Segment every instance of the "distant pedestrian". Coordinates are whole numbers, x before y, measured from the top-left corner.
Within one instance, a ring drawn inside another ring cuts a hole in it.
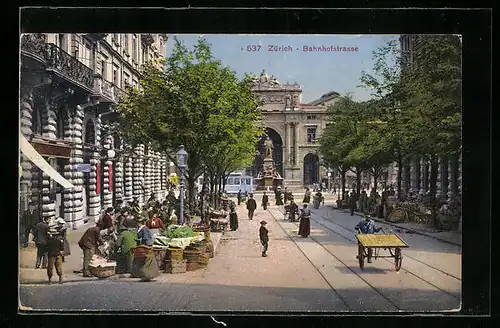
[[[247,201],[246,205],[248,212],[248,217],[251,221],[253,218],[255,210],[257,207],[255,199],[253,198],[253,194],[250,194],[250,198]]]
[[[69,256],[71,254],[70,249],[69,243],[67,239],[67,229],[65,220],[59,217],[56,221],[57,227],[58,228],[56,228],[63,243],[62,260],[62,262],[65,262],[65,256]]]
[[[100,230],[103,230],[111,228],[113,225],[113,220],[112,216],[114,215],[114,208],[112,207],[108,207],[105,211],[103,215],[97,223],[98,227],[99,225]]]
[[[268,195],[267,195],[265,191],[262,198],[262,206],[264,210],[267,210],[267,208],[269,201]]]
[[[310,203],[311,193],[310,189],[308,188],[307,187],[304,195],[303,203],[307,204]]]
[[[262,221],[260,222],[261,226],[259,230],[259,235],[261,243],[263,247],[262,253],[262,257],[267,257],[268,243],[269,239],[268,234],[268,230],[266,227],[267,223],[266,221]]]
[[[353,216],[356,206],[356,198],[353,192],[351,192],[351,194],[349,196],[349,200],[348,200],[350,212],[350,215]]]
[[[34,202],[30,202],[27,210],[23,213],[21,221],[21,228],[23,233],[22,245],[24,248],[28,247],[29,241],[29,236],[32,231],[36,228],[36,226],[40,220],[40,212],[36,209],[36,205]]]
[[[235,201],[230,201],[229,207],[230,213],[230,227],[231,231],[236,231],[238,228],[238,217],[236,211],[236,206],[234,202]]]
[[[241,203],[242,196],[241,194],[241,190],[239,190],[237,196],[238,205],[242,204]]]
[[[303,237],[306,238],[310,235],[310,217],[311,213],[309,209],[307,204],[303,204],[303,209],[301,209],[300,220],[299,229],[298,234]]]
[[[64,244],[62,238],[58,235],[52,235],[48,237],[47,245],[48,259],[47,273],[48,279],[48,283],[51,284],[52,280],[53,272],[54,266],[59,277],[59,284],[62,284],[62,278],[63,274],[62,267],[62,253],[64,249]]]
[[[104,243],[101,237],[100,230],[99,226],[93,226],[95,227],[88,228],[81,238],[78,244],[82,250],[84,255],[83,262],[83,268],[82,272],[84,277],[91,277],[89,269],[89,265],[95,253],[99,253],[98,247]]]
[[[37,249],[36,266],[37,270],[41,264],[43,269],[47,268],[48,256],[47,248],[46,248],[48,240],[48,236],[49,228],[48,222],[49,218],[45,217],[36,225],[34,233],[35,238],[35,242]]]

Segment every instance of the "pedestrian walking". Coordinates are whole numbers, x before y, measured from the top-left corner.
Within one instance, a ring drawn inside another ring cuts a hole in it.
[[[29,236],[36,227],[36,226],[40,220],[40,212],[36,209],[36,205],[34,202],[30,202],[27,210],[23,214],[21,220],[21,231],[23,232],[22,241],[22,245],[24,248],[28,247],[29,241]]]
[[[34,236],[36,247],[37,247],[36,268],[39,269],[41,264],[43,269],[47,268],[48,258],[48,254],[46,246],[47,246],[48,238],[49,227],[48,223],[49,217],[44,217],[36,226]]]
[[[101,237],[100,230],[99,226],[93,226],[95,227],[88,228],[81,238],[78,244],[82,250],[84,255],[83,262],[83,267],[82,271],[84,277],[91,277],[89,269],[89,265],[95,253],[99,253],[98,247],[104,243]]]
[[[349,196],[348,205],[349,203],[350,215],[353,216],[354,214],[354,213],[356,206],[356,198],[353,192],[351,192]]]
[[[283,206],[283,195],[281,189],[281,187],[278,187],[275,191],[275,205],[281,206],[282,204]]]
[[[251,221],[253,218],[255,210],[257,207],[255,199],[253,198],[253,194],[250,194],[250,198],[247,201],[246,205],[248,212],[248,217]]]
[[[52,283],[53,271],[54,267],[56,269],[56,273],[59,277],[59,284],[62,284],[62,278],[63,274],[62,267],[62,253],[64,250],[64,244],[62,239],[60,235],[49,235],[47,242],[48,263],[47,268],[48,283],[50,284]]]
[[[301,209],[300,220],[299,229],[298,234],[303,237],[306,238],[310,235],[310,217],[311,213],[309,209],[307,204],[303,204],[303,209]]]
[[[236,206],[234,202],[232,201],[231,200],[229,205],[230,215],[230,227],[231,231],[236,231],[238,228],[238,219],[236,211]]]
[[[262,253],[262,257],[267,257],[268,243],[269,239],[268,234],[268,229],[266,228],[267,222],[263,220],[263,221],[260,222],[261,225],[259,231],[259,235],[261,243],[263,247]]]
[[[267,195],[265,191],[262,198],[262,206],[264,210],[267,210],[267,208],[269,201],[268,195]]]
[[[239,190],[237,196],[238,205],[242,204],[241,203],[242,196],[241,194],[241,190]]]
[[[308,188],[307,187],[304,195],[303,203],[308,204],[310,203],[311,193],[310,189]]]
[[[99,225],[100,230],[105,230],[111,228],[113,225],[113,220],[112,216],[114,215],[114,208],[112,207],[108,207],[97,223],[98,227]]]

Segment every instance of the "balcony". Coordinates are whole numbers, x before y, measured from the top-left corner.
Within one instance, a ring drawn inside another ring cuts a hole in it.
[[[44,34],[27,34],[22,36],[21,41],[21,53],[24,55],[37,60],[45,64],[45,69],[51,71],[55,74],[88,91],[92,91],[94,84],[94,73],[91,69],[63,50],[54,44],[48,43]]]

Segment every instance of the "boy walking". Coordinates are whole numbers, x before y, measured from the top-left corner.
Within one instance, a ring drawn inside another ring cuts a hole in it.
[[[59,284],[62,284],[62,252],[64,249],[64,244],[62,239],[57,236],[50,235],[47,242],[48,258],[47,273],[48,279],[48,283],[51,284],[52,282],[53,270],[55,266],[57,275],[59,276]]]
[[[253,219],[254,213],[257,206],[255,199],[253,198],[253,194],[250,194],[250,198],[247,201],[246,207],[247,207],[248,213],[248,217],[251,221]]]
[[[260,222],[261,226],[259,230],[259,234],[261,243],[263,246],[262,257],[267,257],[267,254],[266,254],[268,247],[268,239],[269,241],[268,234],[268,230],[266,227],[267,223],[266,221],[262,221]]]

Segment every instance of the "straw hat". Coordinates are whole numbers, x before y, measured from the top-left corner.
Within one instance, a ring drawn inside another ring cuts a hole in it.
[[[260,222],[261,225],[265,225],[268,223],[264,220]]]

